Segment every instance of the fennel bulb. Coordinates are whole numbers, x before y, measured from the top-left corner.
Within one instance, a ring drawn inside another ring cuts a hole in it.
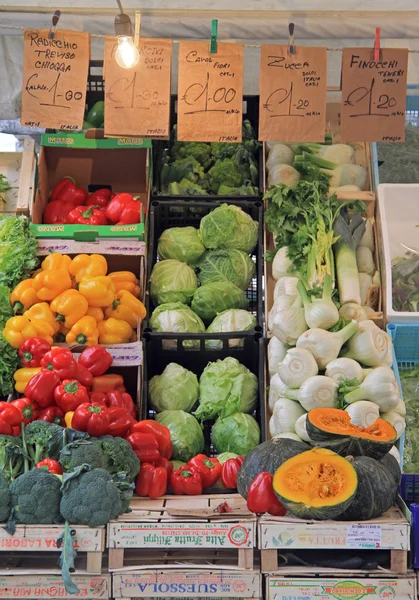
[[[327,377],[319,375],[311,377],[304,381],[298,390],[288,388],[282,392],[284,396],[292,400],[297,400],[306,411],[316,408],[331,408],[337,406],[337,401],[338,383]]]
[[[298,339],[296,344],[297,348],[304,348],[310,350],[317,362],[319,369],[326,369],[327,365],[339,355],[342,345],[358,332],[358,323],[353,321],[337,332],[331,332],[318,328],[310,329],[301,335]]]
[[[286,295],[292,295],[294,296],[298,294],[297,285],[299,280],[298,277],[290,276],[284,276],[278,279],[275,285],[274,292],[274,302],[279,296]]]
[[[284,397],[281,397],[275,404],[273,412],[269,422],[269,430],[272,437],[282,433],[288,432],[295,433],[295,424],[297,420],[301,415],[306,413],[300,404]]]
[[[389,423],[393,426],[397,433],[397,439],[399,439],[402,435],[405,430],[406,426],[405,419],[399,414],[394,411],[390,411],[385,413],[381,415],[381,418]]]
[[[305,413],[305,414],[298,418],[295,424],[295,430],[297,434],[303,441],[307,442],[311,442],[311,441],[307,433],[306,425],[307,419],[307,413]]]
[[[274,185],[278,185],[282,184],[291,187],[295,186],[299,181],[301,177],[300,173],[292,166],[288,164],[284,164],[276,163],[270,168],[268,176],[268,187]]]
[[[293,151],[286,144],[276,143],[270,151],[268,158],[266,162],[266,168],[269,172],[274,165],[279,164],[288,165],[292,165],[295,156]]]
[[[330,187],[339,187],[349,185],[356,185],[360,190],[364,189],[367,179],[367,172],[364,166],[352,164],[337,165],[333,170],[321,169],[324,173],[330,176]]]
[[[357,379],[361,383],[364,379],[365,375],[364,371],[370,372],[370,370],[364,370],[355,360],[348,358],[337,358],[328,363],[326,368],[325,375],[336,381],[339,385],[340,381]]]
[[[391,411],[398,405],[400,391],[394,374],[390,367],[384,366],[373,369],[365,378],[359,387],[345,394],[344,399],[349,404],[362,400],[368,400],[376,403],[381,411],[386,412]]]
[[[279,339],[282,343],[290,345],[295,345],[300,335],[307,330],[307,325],[305,321],[303,308],[299,297],[289,296],[280,296],[275,302],[268,316],[268,326],[273,335]]]
[[[380,416],[379,407],[376,403],[368,401],[360,401],[352,404],[346,408],[346,411],[349,415],[351,419],[352,424],[366,428],[373,424]]]
[[[285,356],[288,349],[288,346],[279,341],[276,337],[272,337],[269,342],[267,348],[268,366],[270,379],[277,373],[279,363],[282,362]]]
[[[392,366],[394,361],[393,346],[392,340],[391,339],[387,332],[383,332],[386,340],[387,342],[387,353],[383,361],[383,364],[388,366]]]
[[[373,227],[375,219],[372,217],[365,220],[365,231],[361,239],[360,244],[361,245],[369,248],[373,254],[375,248],[374,237],[374,232]]]
[[[380,329],[370,320],[359,322],[359,329],[348,341],[347,349],[342,356],[352,358],[365,365],[371,367],[376,367],[384,362],[388,353],[388,341],[385,333]]]
[[[397,404],[392,411],[404,417],[406,416],[406,406],[404,400],[401,398],[400,397]]]
[[[287,247],[283,245],[276,253],[273,260],[272,265],[272,275],[275,280],[278,280],[283,277],[287,277],[292,275],[290,269],[292,268],[292,264],[291,260],[287,257]]]
[[[288,388],[281,380],[277,372],[272,378],[270,382],[268,401],[268,405],[272,413],[277,401],[283,396],[283,392]]]
[[[337,308],[331,298],[332,284],[332,280],[330,275],[326,273],[324,280],[322,299],[310,299],[302,281],[298,281],[297,288],[304,306],[304,313],[306,322],[309,328],[320,328],[328,330],[338,322],[339,318],[339,313]]]
[[[306,379],[318,374],[318,367],[316,361],[310,351],[302,348],[290,348],[287,352],[283,360],[278,366],[278,375],[285,385],[291,388],[299,388]]]
[[[344,304],[340,307],[339,311],[339,315],[344,318],[348,320],[355,320],[359,322],[362,321],[367,320],[367,314],[365,310],[361,305],[351,302]]]
[[[292,439],[296,441],[303,441],[301,437],[295,433],[289,432],[285,432],[274,436],[274,440],[276,438],[285,438]]]
[[[370,249],[366,246],[359,245],[356,252],[357,264],[359,273],[366,273],[372,276],[375,271],[375,265],[373,255]]]
[[[323,146],[319,150],[318,155],[325,159],[331,161],[337,165],[354,164],[356,163],[355,152],[354,148],[346,144],[332,144]]]
[[[342,185],[344,186],[339,186],[334,188],[330,188],[329,191],[331,193],[350,191],[361,191],[359,187],[355,185]]]
[[[378,304],[379,292],[379,286],[374,283],[372,278],[369,274],[362,272],[358,273],[359,281],[361,300],[362,304],[372,307]]]
[[[399,464],[400,466],[401,458],[400,453],[396,446],[393,445],[389,452],[397,461]]]
[[[341,304],[352,303],[361,304],[361,297],[356,256],[356,251],[362,236],[365,230],[364,222],[360,214],[356,213],[349,224],[340,213],[336,219],[333,226],[334,232],[339,237],[335,243],[334,248],[339,298]]]

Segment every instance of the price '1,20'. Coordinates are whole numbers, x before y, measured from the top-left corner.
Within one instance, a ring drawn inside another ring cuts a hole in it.
[[[238,110],[227,107],[235,99],[237,93],[234,88],[227,88],[223,86],[217,89],[211,94],[209,90],[210,74],[207,72],[205,84],[197,83],[191,84],[180,99],[192,109],[184,114],[194,114],[206,112],[224,112],[227,114],[238,113]],[[223,104],[228,105],[222,108]]]
[[[294,96],[293,83],[291,82],[289,89],[285,88],[279,88],[270,94],[263,105],[263,108],[267,110],[270,114],[269,117],[278,117],[289,116],[304,117],[306,109],[309,109],[309,101],[305,99],[300,98],[294,102]]]
[[[398,114],[396,107],[397,107],[397,99],[387,94],[378,94],[374,93],[375,82],[375,78],[372,78],[370,86],[360,86],[349,93],[345,100],[344,105],[356,109],[360,111],[349,114],[349,117],[361,117],[368,116],[389,117]]]
[[[75,91],[68,89],[64,92],[59,86],[61,73],[58,73],[57,77],[51,86],[49,86],[39,80],[39,74],[35,73],[28,78],[25,88],[28,94],[39,101],[40,106],[47,106],[59,108],[71,109],[71,104],[66,104],[73,101],[80,102],[83,98],[83,93],[80,91]]]

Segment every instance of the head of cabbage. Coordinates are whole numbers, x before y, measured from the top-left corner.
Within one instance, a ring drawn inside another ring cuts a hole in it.
[[[170,431],[173,448],[172,459],[188,462],[193,457],[203,451],[204,447],[204,438],[202,429],[195,417],[181,410],[166,410],[156,415],[156,421],[167,427]]]
[[[255,221],[239,207],[235,205],[222,204],[201,219],[200,226],[200,237],[205,247],[209,249],[237,249],[250,254],[256,245],[258,237],[258,223]]]
[[[191,307],[194,312],[204,320],[211,321],[219,313],[225,310],[233,308],[244,309],[248,307],[248,300],[243,290],[242,290],[229,281],[220,281],[203,285],[197,288],[193,296]]]
[[[228,357],[223,360],[218,360],[207,365],[202,374],[199,381],[199,406],[195,414],[197,418],[202,420],[228,416],[236,412],[252,413],[256,405],[258,392],[258,378],[234,357]]]
[[[175,363],[169,363],[161,375],[154,376],[149,382],[149,397],[152,405],[158,413],[169,409],[182,410],[186,412],[191,412],[198,400],[199,394],[199,386],[197,376],[193,373],[180,365]]]
[[[199,260],[205,251],[197,229],[191,226],[185,227],[176,227],[164,230],[159,239],[157,252],[160,260],[173,259],[193,265]]]
[[[190,304],[193,295],[198,285],[197,278],[193,269],[184,262],[172,259],[168,259],[156,263],[153,268],[150,279],[150,294],[154,304],[156,305],[173,302],[181,302],[185,304]]]
[[[246,310],[238,309],[229,309],[218,314],[209,326],[206,333],[219,333],[239,331],[245,331],[253,329],[256,325],[256,317]],[[206,348],[211,349],[218,350],[222,349],[223,344],[221,340],[213,340],[206,342]],[[230,347],[238,346],[243,343],[241,339],[229,340]]]
[[[233,249],[227,250],[214,250],[206,252],[201,258],[197,264],[199,271],[199,278],[201,285],[222,281],[230,281],[242,290],[246,289],[255,275],[256,269],[255,264],[249,255],[240,250]]]
[[[205,332],[205,326],[199,316],[188,306],[180,302],[164,303],[157,307],[153,312],[150,319],[150,326],[153,331],[162,332],[185,333],[201,333]]]
[[[241,456],[245,456],[260,443],[260,429],[258,424],[254,418],[247,414],[241,412],[237,412],[227,417],[218,419],[212,428],[211,435],[211,440],[218,453],[233,452]]]

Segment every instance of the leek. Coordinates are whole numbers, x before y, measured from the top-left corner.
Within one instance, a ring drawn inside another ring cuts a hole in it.
[[[361,305],[361,298],[357,264],[356,251],[365,230],[365,223],[360,214],[356,213],[349,224],[341,214],[336,218],[333,227],[334,231],[338,238],[334,245],[338,288],[339,292],[339,299],[341,304],[352,302]]]

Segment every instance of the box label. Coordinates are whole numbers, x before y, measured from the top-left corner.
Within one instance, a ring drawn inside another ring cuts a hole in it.
[[[380,525],[349,525],[347,528],[347,546],[350,548],[380,548],[381,546],[382,534]]]
[[[63,600],[75,598],[87,598],[92,599],[99,598],[103,600],[110,598],[110,576],[88,576],[72,575],[73,580],[80,590],[78,594],[68,594],[65,590],[64,584],[61,575],[28,575],[24,574],[11,576],[0,576],[0,598],[4,598],[8,600],[12,598],[25,598],[34,599],[59,598]]]
[[[62,526],[52,527],[54,526],[38,527],[33,527],[17,526],[15,534],[12,536],[6,532],[3,528],[0,528],[0,552],[4,551],[8,552],[13,551],[58,551],[56,544],[58,538],[63,530]],[[97,552],[102,550],[104,534],[104,529],[92,528],[80,528],[74,527],[76,534],[74,538],[74,545],[77,550],[83,552]]]

